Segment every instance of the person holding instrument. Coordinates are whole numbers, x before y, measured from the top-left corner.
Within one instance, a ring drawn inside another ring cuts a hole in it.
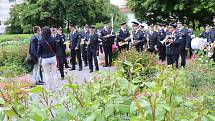
[[[95,27],[94,26],[90,26],[89,28],[90,30],[88,31],[90,31],[89,35],[89,39],[87,43],[87,48],[88,56],[87,54],[88,58],[90,73],[94,72],[93,71],[93,60],[94,62],[95,70],[98,71],[99,71],[98,61],[97,58],[97,54],[99,50],[99,37],[96,33],[95,31]]]
[[[105,63],[104,67],[109,67],[107,66],[111,67],[112,65],[112,45],[114,44],[114,40],[115,36],[113,34],[113,30],[110,28],[109,23],[110,22],[104,22],[104,28],[101,32],[101,38],[104,51],[105,57]]]

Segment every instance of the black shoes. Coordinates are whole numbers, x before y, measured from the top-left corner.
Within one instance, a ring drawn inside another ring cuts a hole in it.
[[[41,81],[37,81],[36,84],[37,85],[44,85],[45,82],[44,82],[40,80]]]
[[[90,73],[94,72],[93,71],[93,69],[90,69]]]
[[[68,69],[71,71],[75,70],[75,68],[70,68],[72,69]]]
[[[82,71],[82,67],[81,69],[80,67],[78,71]]]

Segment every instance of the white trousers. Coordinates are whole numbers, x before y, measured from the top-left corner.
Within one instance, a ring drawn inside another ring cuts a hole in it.
[[[46,90],[55,91],[57,88],[57,65],[56,56],[49,58],[42,58],[42,67],[44,71],[45,81],[45,88]]]

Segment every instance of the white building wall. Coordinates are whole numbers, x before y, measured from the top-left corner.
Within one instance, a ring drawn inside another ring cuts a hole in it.
[[[9,18],[10,17],[9,13],[12,6],[16,4],[19,4],[23,2],[23,0],[0,0],[0,24],[1,22],[0,27],[0,34],[4,33],[6,28],[5,23]]]

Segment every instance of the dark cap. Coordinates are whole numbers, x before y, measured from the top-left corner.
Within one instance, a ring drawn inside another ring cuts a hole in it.
[[[158,26],[163,26],[163,23],[157,23]]]
[[[144,28],[145,27],[143,23],[138,25],[140,26],[138,27],[143,27]]]
[[[119,25],[125,25],[126,23],[127,22],[123,22]]]
[[[153,23],[148,23],[148,26],[154,26]]]
[[[176,28],[178,26],[174,23],[170,23],[169,26],[169,28]]]
[[[76,27],[75,24],[71,23],[70,26],[71,27]]]
[[[185,23],[181,20],[178,20],[177,23],[178,24],[182,24]]]
[[[88,24],[85,24],[84,28],[88,28],[89,27]]]
[[[89,26],[90,29],[93,29],[97,28],[93,25]]]
[[[139,23],[135,21],[131,22],[131,23],[137,26],[139,25]]]

